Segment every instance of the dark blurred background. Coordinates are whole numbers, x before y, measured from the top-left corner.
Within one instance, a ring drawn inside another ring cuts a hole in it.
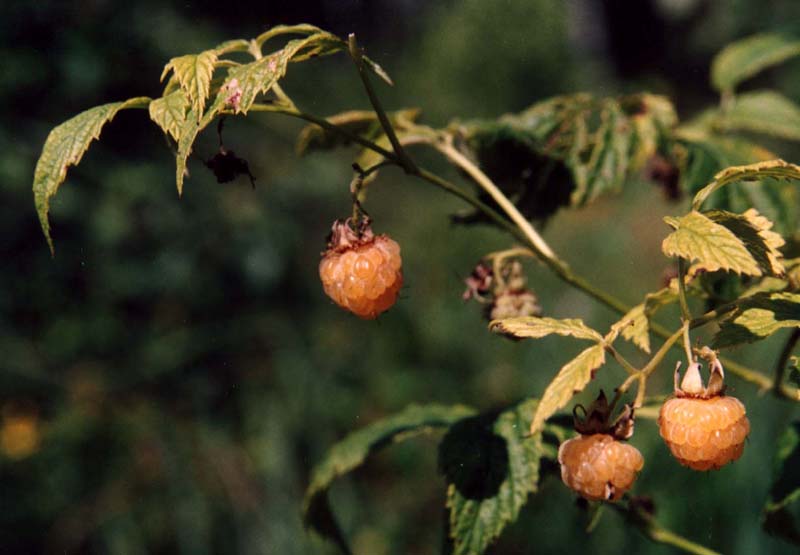
[[[580,90],[609,94],[646,90],[672,96],[683,119],[716,99],[708,84],[710,60],[726,43],[749,34],[800,22],[800,2],[741,0],[556,1],[297,0],[256,2],[142,1],[25,2],[6,0],[0,6],[0,415],[0,552],[5,553],[227,553],[292,555],[335,552],[303,531],[299,510],[311,467],[346,433],[415,402],[466,403],[485,410],[540,392],[554,372],[581,347],[560,338],[514,344],[487,333],[478,307],[461,302],[462,280],[482,254],[511,244],[489,227],[453,228],[446,216],[464,206],[391,168],[374,184],[368,206],[379,231],[390,233],[403,247],[406,287],[399,305],[376,322],[363,322],[331,305],[318,284],[317,264],[329,223],[349,211],[350,151],[295,157],[292,144],[302,124],[274,114],[226,122],[225,145],[247,159],[258,183],[252,191],[246,177],[221,186],[201,164],[192,161],[182,200],[174,190],[174,159],[158,130],[142,111],[124,111],[108,126],[54,199],[51,216],[57,256],[51,258],[40,230],[31,193],[33,170],[49,128],[96,104],[142,95],[159,96],[161,67],[173,56],[200,51],[229,38],[249,38],[276,24],[308,22],[341,35],[356,31],[360,41],[395,79],[395,88],[378,88],[387,108],[419,106],[429,124],[516,111],[546,96]],[[633,442],[648,459],[635,491],[653,495],[662,524],[724,553],[788,553],[791,547],[761,532],[758,513],[768,490],[774,440],[797,410],[733,378],[729,386],[747,402],[754,430],[742,460],[716,473],[693,473],[672,462],[651,421],[642,421]],[[434,554],[441,547],[444,482],[436,470],[436,442],[424,439],[391,448],[333,487],[331,499],[357,555]],[[656,187],[634,179],[623,196],[555,217],[544,235],[575,269],[631,304],[658,286],[666,261],[660,253],[661,217],[685,209],[667,202]],[[490,553],[499,554],[585,552],[672,553],[650,543],[610,512],[591,537],[568,489],[550,478]],[[350,62],[342,55],[291,66],[284,87],[302,109],[320,115],[369,106]],[[548,316],[579,317],[600,328],[615,320],[614,315],[557,281],[540,266],[528,265],[530,280]],[[800,96],[800,61],[758,77],[795,100]],[[735,353],[740,359],[769,372],[779,344],[766,342]],[[206,159],[217,147],[212,128],[195,148]],[[597,378],[609,390],[623,378],[611,364]],[[434,155],[418,154],[427,164],[457,179]],[[796,162],[800,153],[779,151]]]

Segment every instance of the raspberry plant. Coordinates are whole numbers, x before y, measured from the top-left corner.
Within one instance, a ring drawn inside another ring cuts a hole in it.
[[[473,211],[453,217],[459,223],[487,222],[507,234],[515,244],[500,252],[475,254],[483,259],[467,282],[466,296],[488,304],[489,330],[516,339],[536,339],[555,334],[589,342],[589,346],[553,374],[548,387],[498,411],[481,414],[466,406],[414,405],[397,415],[372,423],[335,444],[313,470],[303,509],[308,527],[351,552],[326,495],[332,481],[357,467],[376,450],[420,434],[441,430],[440,465],[448,485],[445,551],[460,555],[484,553],[560,461],[563,480],[601,508],[606,501],[651,539],[695,554],[714,551],[661,526],[633,480],[648,469],[637,449],[619,442],[632,437],[634,418],[655,418],[666,392],[648,390],[652,376],[669,371],[674,348],[689,370],[676,395],[660,408],[660,432],[679,461],[695,469],[719,468],[741,455],[750,426],[740,402],[724,395],[724,371],[740,384],[771,391],[783,401],[800,402],[800,390],[785,378],[797,372],[796,346],[800,337],[800,219],[799,166],[781,160],[754,139],[800,140],[800,108],[775,90],[737,93],[739,83],[800,53],[800,41],[778,34],[758,35],[727,47],[715,59],[710,73],[721,103],[682,123],[668,98],[647,93],[606,98],[584,93],[541,100],[524,111],[490,120],[456,120],[439,130],[421,123],[419,109],[384,110],[373,77],[393,84],[382,68],[365,54],[352,35],[346,40],[309,25],[278,26],[251,40],[231,40],[203,52],[172,58],[163,69],[161,98],[137,97],[92,108],[52,129],[35,170],[33,192],[45,239],[54,253],[48,216],[50,200],[103,128],[121,109],[145,109],[176,152],[176,188],[181,195],[195,139],[215,122],[221,136],[224,118],[271,112],[307,121],[296,146],[300,154],[354,144],[358,148],[351,187],[353,217],[340,223],[319,269],[325,291],[340,305],[363,317],[374,318],[394,304],[402,280],[398,246],[388,237],[374,237],[365,225],[368,190],[380,185],[379,172],[389,165],[463,200]],[[620,191],[630,178],[645,171],[672,196],[693,195],[688,213],[666,217],[662,254],[678,265],[674,277],[635,306],[628,306],[576,273],[543,239],[536,227],[560,209],[576,209],[603,195]],[[373,111],[346,111],[326,118],[301,110],[279,83],[295,63],[342,52],[350,56]],[[525,283],[521,262],[536,259],[564,282],[621,315],[619,320],[603,333],[579,320],[549,318]],[[792,523],[800,489],[792,463],[800,452],[797,421],[789,426],[778,456],[776,483],[764,507],[765,529],[797,542]],[[602,371],[612,359],[622,374],[612,399],[576,426],[582,437],[574,439],[558,413]],[[768,337],[791,327],[771,375],[721,356],[718,352]],[[459,171],[464,183],[455,183],[419,165],[409,148],[431,147]],[[249,172],[247,163],[223,147],[207,165],[221,182]],[[500,464],[470,464],[475,452],[499,442]],[[650,358],[637,367],[622,353],[620,342],[629,341]],[[668,304],[680,307],[680,322],[657,323],[654,316]],[[694,344],[692,334],[700,327],[716,328],[711,345]],[[700,375],[703,360],[711,371],[705,388]],[[612,415],[621,402],[625,407],[616,421]],[[405,256],[413,256],[414,245],[404,245]],[[653,353],[652,336],[662,342]]]

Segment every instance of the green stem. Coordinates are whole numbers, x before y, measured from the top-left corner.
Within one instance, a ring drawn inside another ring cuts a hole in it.
[[[679,300],[682,317],[684,321],[691,321],[692,317],[688,305],[685,283],[686,271],[686,263],[685,259],[678,257],[678,278]]]
[[[355,34],[351,33],[348,37],[348,41],[349,53],[354,62],[369,99],[385,133],[389,140],[397,157],[399,165],[408,173],[414,174],[418,172],[415,164],[406,153],[401,144],[387,115],[380,102],[373,88],[368,74],[365,68],[363,60],[363,53],[357,44]]]
[[[611,505],[629,521],[633,523],[646,537],[655,542],[675,547],[687,553],[698,555],[721,555],[721,554],[667,529],[656,523],[652,516],[640,508],[633,506],[624,507],[618,504]]]
[[[498,205],[514,224],[525,234],[527,241],[540,258],[558,262],[559,266],[564,265],[557,258],[554,253],[528,220],[522,215],[516,207],[480,168],[454,147],[451,141],[447,140],[435,145],[436,148],[458,167],[465,171]]]
[[[604,344],[604,348],[626,371],[630,375],[636,374],[640,371],[631,364],[610,344]]]
[[[785,374],[789,358],[800,340],[800,328],[795,328],[787,339],[776,363],[774,382],[773,386],[775,394],[800,401],[800,391],[796,388],[791,387],[784,383]]]
[[[642,532],[646,535],[653,541],[678,548],[685,552],[697,555],[720,555],[719,553],[704,546],[694,542],[667,529],[662,527],[651,520],[646,527],[643,527]]]

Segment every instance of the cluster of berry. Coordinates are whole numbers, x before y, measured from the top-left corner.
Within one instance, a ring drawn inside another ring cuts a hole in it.
[[[744,405],[737,398],[724,395],[721,365],[716,361],[712,366],[708,387],[703,387],[699,372],[700,363],[692,364],[679,387],[676,382],[675,395],[662,405],[658,419],[659,433],[679,463],[695,470],[718,469],[740,457],[750,428]],[[587,499],[615,501],[631,488],[645,462],[641,454],[635,447],[621,442],[632,435],[632,423],[620,428],[620,421],[633,417],[630,408],[613,425],[609,423],[609,411],[602,396],[595,402],[584,420],[576,419],[576,430],[582,434],[561,444],[558,455],[562,479],[566,485]]]

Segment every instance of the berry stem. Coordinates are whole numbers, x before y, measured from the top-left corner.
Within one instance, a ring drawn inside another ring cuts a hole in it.
[[[686,274],[686,260],[680,257],[678,259],[678,286],[680,307],[683,320],[688,321],[692,321],[691,313],[688,305],[685,282]]]
[[[667,529],[656,523],[654,519],[642,509],[634,507],[630,507],[626,508],[614,505],[614,507],[635,523],[642,533],[654,542],[660,543],[678,548],[687,553],[691,553],[697,555],[722,555],[717,552],[694,542]]]

